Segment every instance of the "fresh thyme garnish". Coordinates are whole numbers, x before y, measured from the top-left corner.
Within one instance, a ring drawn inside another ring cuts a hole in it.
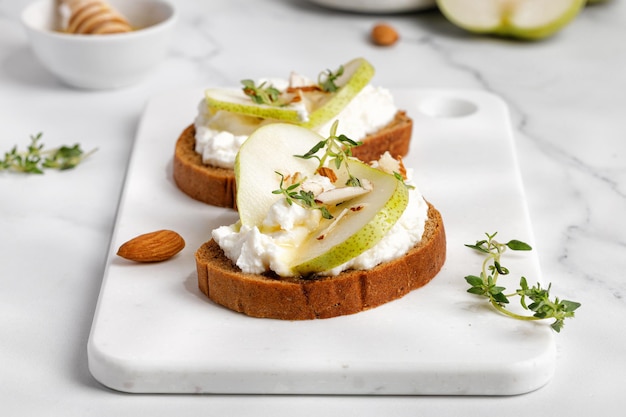
[[[294,155],[298,158],[309,159],[315,158],[319,161],[318,170],[325,165],[327,161],[334,164],[335,168],[339,169],[345,160],[352,155],[351,148],[363,143],[355,141],[342,134],[337,137],[336,133],[339,121],[335,120],[330,130],[330,136],[326,139],[319,142],[304,155]],[[344,164],[348,173],[348,179],[345,185],[352,186],[361,186],[360,180],[349,172],[348,164]],[[325,148],[324,155],[320,158],[316,153]]]
[[[260,85],[256,86],[254,81],[249,79],[240,81],[243,85],[243,92],[253,100],[257,104],[275,105],[279,106],[284,104],[280,102],[280,91],[271,85],[265,87],[266,83],[262,82]]]
[[[407,189],[415,189],[415,186],[411,185],[406,183],[405,180],[404,176],[398,172],[393,172],[394,177],[403,184],[404,184]]]
[[[65,170],[74,168],[96,150],[85,154],[78,144],[70,147],[64,146],[55,149],[43,150],[43,144],[39,143],[42,133],[30,136],[31,142],[25,151],[18,151],[17,146],[13,147],[10,152],[5,152],[4,159],[0,160],[0,171],[7,170],[24,173],[43,174],[45,169],[52,169]]]
[[[251,79],[245,79],[240,82],[244,85],[242,89],[246,96],[250,97],[253,102],[257,104],[263,104],[275,106],[282,106],[288,103],[281,99],[281,91],[270,84],[266,86],[266,81],[258,85]],[[344,69],[341,65],[335,73],[330,70],[323,71],[318,77],[318,85],[321,90],[325,92],[336,92],[339,88],[336,84],[337,79],[344,73]]]
[[[336,92],[339,88],[335,83],[338,78],[344,73],[344,67],[340,66],[336,72],[332,72],[331,70],[326,70],[319,74],[318,79],[318,84],[324,92]]]
[[[487,239],[478,241],[474,244],[464,245],[486,255],[480,276],[470,275],[464,278],[471,285],[467,292],[488,298],[492,306],[500,312],[510,317],[521,320],[531,320],[554,319],[550,327],[558,333],[564,327],[564,319],[574,317],[574,311],[580,307],[580,303],[567,300],[559,300],[559,298],[550,299],[551,284],[546,288],[542,288],[539,283],[530,288],[527,281],[522,275],[520,282],[520,288],[510,294],[504,294],[505,288],[497,285],[498,276],[509,274],[509,270],[502,265],[500,259],[507,248],[516,251],[528,251],[533,249],[527,244],[518,240],[511,240],[506,243],[499,243],[495,239],[497,232],[490,235],[486,233]],[[511,296],[519,296],[521,306],[526,310],[532,311],[533,315],[522,315],[514,313],[505,308]],[[532,302],[527,304],[527,299]]]
[[[278,171],[274,171],[281,177],[279,189],[272,191],[273,194],[283,194],[287,203],[291,206],[294,202],[297,204],[305,208],[316,209],[320,210],[323,218],[328,219],[332,219],[333,217],[328,210],[326,206],[319,204],[315,199],[315,194],[311,191],[297,190],[297,188],[301,186],[301,181],[288,186],[285,188],[284,184],[285,176]]]

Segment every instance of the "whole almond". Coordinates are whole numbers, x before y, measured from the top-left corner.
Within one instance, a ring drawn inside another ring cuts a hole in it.
[[[398,41],[399,35],[397,31],[391,26],[387,24],[380,23],[374,26],[371,32],[371,38],[373,42],[377,45],[382,46],[388,46],[392,45]]]
[[[172,257],[182,250],[185,246],[185,241],[179,234],[171,230],[160,230],[140,235],[122,244],[118,250],[117,255],[126,259],[138,262],[158,262],[166,260]]]

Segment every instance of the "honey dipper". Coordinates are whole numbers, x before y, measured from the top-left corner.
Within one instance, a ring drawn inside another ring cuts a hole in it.
[[[116,10],[105,1],[101,0],[59,0],[61,13],[65,18],[65,24],[63,30],[68,33],[79,34],[108,34],[128,32],[132,30],[128,21]]]

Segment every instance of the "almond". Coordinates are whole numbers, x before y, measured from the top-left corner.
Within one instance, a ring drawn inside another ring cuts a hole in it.
[[[371,38],[373,42],[377,45],[382,46],[389,46],[395,44],[399,38],[399,34],[391,25],[381,23],[374,26],[371,32]]]
[[[325,177],[330,178],[328,179],[332,182],[330,183],[335,183],[337,180],[337,176],[335,172],[331,168],[325,167],[319,167],[317,171],[318,174]]]
[[[171,230],[159,230],[154,232],[140,235],[122,244],[118,250],[117,255],[126,259],[138,262],[158,262],[166,260],[172,257],[182,250],[185,246],[185,241],[179,234]]]

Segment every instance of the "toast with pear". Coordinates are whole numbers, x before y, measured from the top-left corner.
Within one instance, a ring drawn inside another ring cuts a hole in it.
[[[326,318],[357,313],[399,298],[429,282],[442,267],[446,256],[446,237],[442,217],[435,207],[423,197],[411,179],[411,170],[405,167],[401,158],[394,158],[388,151],[372,162],[363,162],[351,153],[360,143],[338,132],[338,122],[334,121],[327,137],[301,126],[284,123],[272,123],[259,128],[250,135],[237,154],[234,170],[238,190],[236,195],[239,222],[212,230],[212,238],[197,249],[196,256],[199,289],[213,301],[229,309],[255,317],[291,320]]]
[[[328,70],[321,72],[316,81],[293,72],[287,79],[243,80],[241,89],[207,89],[198,107],[198,114],[193,123],[186,127],[177,140],[174,154],[173,175],[176,185],[185,193],[195,199],[215,206],[236,207],[236,187],[234,171],[235,158],[242,144],[259,127],[274,123],[288,123],[303,127],[327,136],[334,121],[339,120],[342,133],[362,143],[351,151],[363,161],[375,160],[388,150],[393,156],[405,156],[409,150],[412,133],[413,121],[405,112],[395,106],[391,93],[384,88],[371,86],[370,82],[374,74],[374,67],[363,58],[356,58],[342,65],[335,71]]]

